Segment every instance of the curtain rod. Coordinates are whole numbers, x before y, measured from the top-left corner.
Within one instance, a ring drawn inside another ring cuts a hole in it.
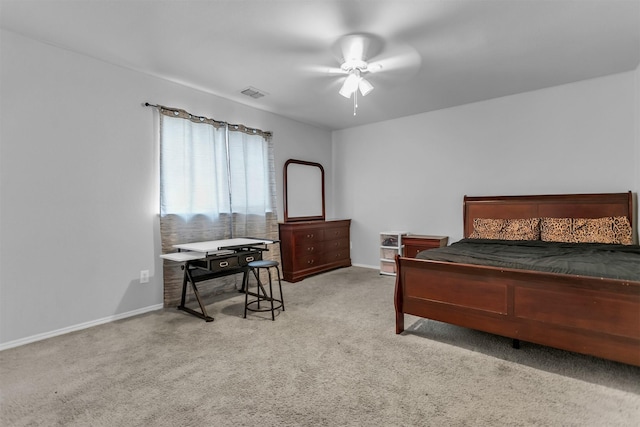
[[[210,121],[220,126],[227,126],[235,130],[249,134],[260,134],[267,138],[271,138],[273,134],[269,131],[263,131],[259,129],[254,128],[250,128],[240,124],[231,124],[227,122],[217,120],[191,114],[184,110],[176,108],[167,107],[160,105],[152,104],[145,102],[142,106],[149,107],[153,107],[159,110],[165,110],[170,111],[179,116],[181,113],[189,117],[182,117],[185,118],[191,119],[195,118],[202,122],[206,120],[206,121]]]

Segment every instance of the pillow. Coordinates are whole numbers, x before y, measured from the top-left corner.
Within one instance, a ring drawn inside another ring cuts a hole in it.
[[[541,223],[541,240],[555,242],[621,244],[628,245],[632,244],[632,229],[627,217],[604,217],[600,218],[542,218]]]
[[[474,225],[474,231],[468,238],[483,239],[518,240],[539,240],[540,236],[540,218],[514,219],[495,219],[475,218],[473,223]]]
[[[614,231],[614,234],[621,244],[626,245],[631,245],[633,242],[633,234],[632,227],[627,217],[623,216],[621,217],[610,217],[611,221],[611,225]]]
[[[573,242],[572,229],[572,218],[541,218],[541,235],[540,237],[542,241],[555,242]]]
[[[480,239],[499,239],[500,232],[504,224],[504,219],[493,219],[475,218],[473,221],[473,231],[469,238]]]

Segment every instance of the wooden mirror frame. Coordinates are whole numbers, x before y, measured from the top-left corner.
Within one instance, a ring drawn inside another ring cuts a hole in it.
[[[284,169],[284,179],[283,183],[284,187],[284,222],[292,222],[317,220],[324,221],[325,219],[325,188],[324,169],[322,165],[318,163],[294,159],[290,159],[285,162]],[[289,165],[298,165],[316,168],[320,169],[320,177],[321,181],[320,185],[321,207],[321,211],[317,215],[313,214],[300,216],[296,216],[297,209],[292,210],[294,215],[290,216],[290,209],[291,195],[295,193],[293,189],[297,185],[303,185],[307,183],[293,179],[292,183],[287,180],[290,178]]]

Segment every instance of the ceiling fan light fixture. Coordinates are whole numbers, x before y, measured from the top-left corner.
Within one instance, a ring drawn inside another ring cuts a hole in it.
[[[358,95],[365,96],[369,94],[375,87],[367,80],[362,77],[368,73],[378,71],[382,68],[380,63],[376,63],[368,64],[368,59],[376,56],[381,50],[383,43],[381,39],[375,35],[363,33],[361,34],[355,33],[341,37],[334,45],[334,53],[344,59],[340,66],[341,72],[347,75],[339,91],[340,95],[348,99],[353,98],[353,114],[356,115],[358,104]]]
[[[364,96],[365,96],[371,92],[374,88],[374,86],[368,81],[361,77],[359,82],[358,87],[363,97]]]
[[[350,98],[353,93],[358,89],[361,78],[357,70],[351,72],[345,80],[339,92],[339,94],[346,98]]]

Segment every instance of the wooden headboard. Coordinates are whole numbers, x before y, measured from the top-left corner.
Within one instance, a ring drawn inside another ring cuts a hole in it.
[[[463,205],[464,231],[464,238],[468,237],[473,231],[473,218],[484,218],[507,219],[546,217],[596,218],[614,216],[625,216],[629,219],[629,223],[633,225],[632,192],[623,193],[577,194],[543,195],[470,197],[465,195]]]

